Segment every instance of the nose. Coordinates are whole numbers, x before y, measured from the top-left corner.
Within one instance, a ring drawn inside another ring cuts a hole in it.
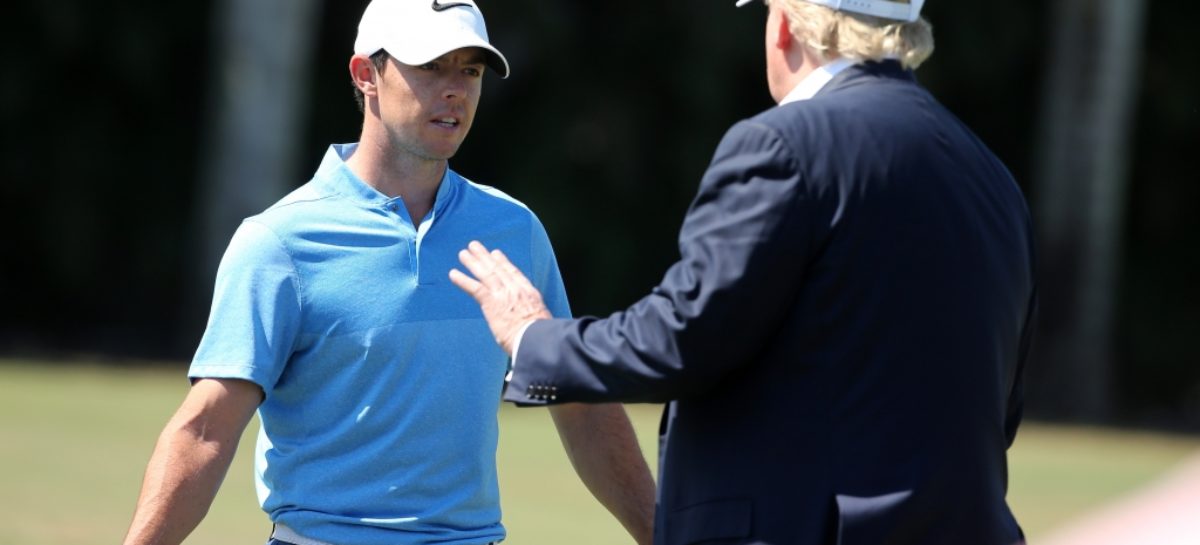
[[[470,77],[460,74],[455,74],[444,79],[442,93],[444,98],[449,100],[464,99],[468,97],[471,91],[471,81]]]
[[[467,87],[461,78],[453,78],[447,78],[447,81],[443,89],[443,94],[444,98],[453,100],[454,99],[465,98],[467,91]]]

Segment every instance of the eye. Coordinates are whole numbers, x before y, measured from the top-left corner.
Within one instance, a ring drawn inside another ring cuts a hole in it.
[[[469,67],[464,69],[464,73],[472,77],[478,77],[482,75],[482,69],[475,67]]]
[[[437,61],[430,61],[430,62],[423,64],[418,67],[423,70],[437,70],[439,67]]]

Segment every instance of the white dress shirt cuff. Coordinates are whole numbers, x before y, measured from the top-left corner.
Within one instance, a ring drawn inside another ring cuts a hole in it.
[[[527,322],[519,329],[513,344],[513,352],[511,357],[509,369],[505,377],[505,383],[510,382],[512,377],[513,371],[515,369],[521,341],[527,329],[538,320],[534,319]]]

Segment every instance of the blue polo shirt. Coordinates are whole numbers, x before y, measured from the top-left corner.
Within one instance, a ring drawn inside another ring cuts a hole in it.
[[[497,190],[472,183],[447,168],[430,214],[414,227],[400,198],[386,197],[356,177],[344,163],[356,145],[335,145],[329,150],[313,179],[262,213],[245,220],[235,234],[219,268],[210,318],[188,376],[245,379],[261,386],[266,396],[258,412],[262,426],[257,446],[256,482],[260,503],[271,519],[310,539],[352,545],[473,544],[503,539],[495,462],[498,405],[507,361],[473,300],[448,280],[449,269],[458,266],[457,253],[473,239],[503,251],[543,293],[547,305],[556,316],[569,316],[565,292],[547,234],[535,215],[520,203]]]

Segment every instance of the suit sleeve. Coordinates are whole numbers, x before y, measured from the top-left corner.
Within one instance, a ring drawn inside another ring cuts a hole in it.
[[[1030,299],[1018,350],[1018,360],[1016,365],[1007,403],[1005,423],[1005,433],[1008,446],[1012,446],[1023,417],[1024,401],[1024,380],[1025,368],[1032,345],[1034,332],[1036,328],[1038,307],[1038,298],[1036,288]]]
[[[755,361],[766,340],[777,332],[796,295],[803,273],[812,236],[803,182],[796,161],[780,135],[765,125],[744,121],[730,129],[721,142],[684,221],[679,238],[681,256],[651,293],[627,309],[603,319],[551,320],[535,322],[525,333],[505,398],[520,404],[621,401],[660,402],[705,393],[730,373]]]
[[[1038,322],[1039,304],[1039,291],[1037,283],[1037,256],[1033,234],[1034,230],[1031,220],[1026,212],[1024,225],[1027,237],[1028,259],[1030,266],[1028,274],[1032,286],[1026,303],[1025,314],[1020,333],[1016,362],[1011,379],[1005,414],[1005,434],[1008,446],[1012,446],[1023,417],[1024,409],[1024,382],[1025,368],[1031,351]]]

